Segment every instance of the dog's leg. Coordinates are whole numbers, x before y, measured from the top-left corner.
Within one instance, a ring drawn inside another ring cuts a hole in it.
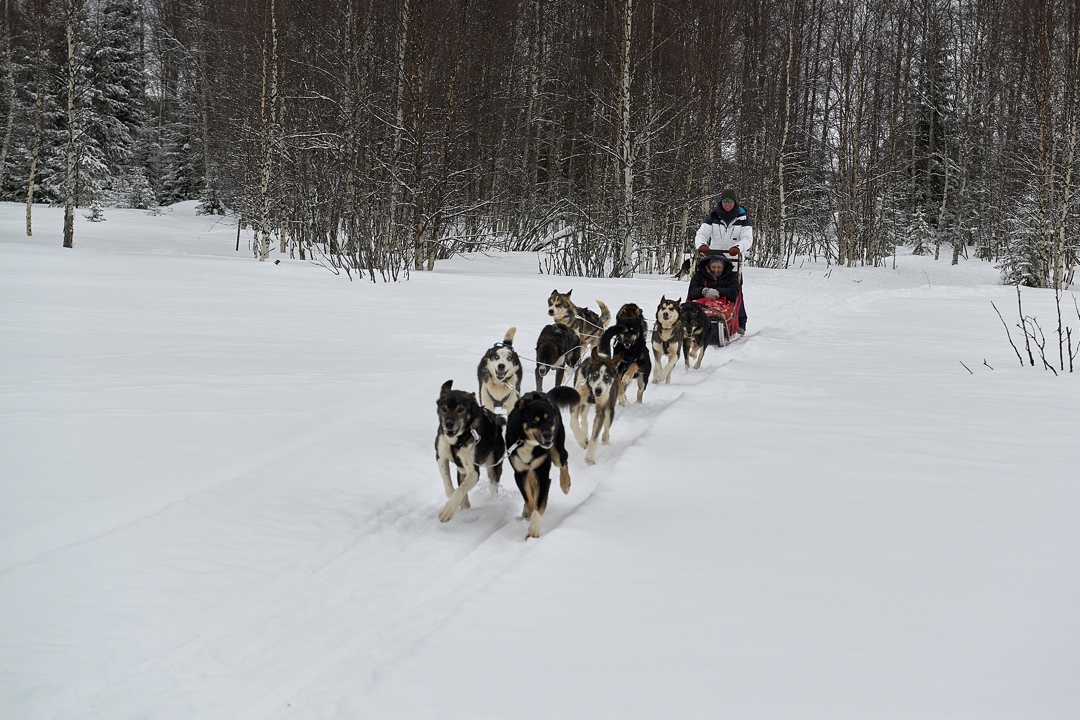
[[[447,522],[452,519],[459,506],[466,508],[470,507],[467,496],[469,491],[475,486],[479,478],[479,474],[472,462],[472,453],[462,453],[462,459],[466,464],[464,471],[464,477],[458,487],[450,497],[439,515],[440,522]]]
[[[579,402],[571,411],[570,424],[572,432],[580,447],[586,449],[588,444],[585,429],[587,423],[589,404],[587,401],[587,391],[579,390]]]
[[[560,365],[556,368],[555,373],[555,386],[561,386],[563,383],[564,375],[565,373],[564,368],[561,364],[562,361],[560,361]]]
[[[564,494],[568,494],[571,486],[571,480],[568,469],[568,464],[565,457],[557,448],[553,448],[551,452],[551,456],[554,463],[559,469],[560,473],[560,487]]]
[[[541,374],[539,364],[535,371],[535,375],[536,391],[541,392],[543,391],[543,375]]]
[[[699,346],[699,350],[698,354],[694,368],[697,369],[700,367],[707,345],[704,341]]]
[[[602,440],[602,444],[608,444],[610,440],[610,429],[615,413],[615,409],[613,405],[604,413],[604,420]]]
[[[525,503],[522,516],[530,520],[526,538],[536,538],[540,536],[540,530],[542,515],[538,507],[539,484],[534,470],[530,468],[527,472],[524,482],[525,496]]]
[[[490,482],[496,484],[500,484],[503,467],[503,463],[501,458],[496,458],[493,456],[489,456],[487,460],[487,472]]]
[[[643,401],[643,394],[647,386],[648,380],[648,376],[644,374],[639,374],[637,377],[638,392],[637,393],[637,403],[641,404]]]
[[[444,490],[447,498],[450,498],[454,492],[454,488],[450,470],[450,459],[440,455],[437,460],[437,463],[444,482]]]
[[[457,475],[458,485],[459,489],[467,478],[467,473],[459,469]],[[467,493],[462,499],[459,507],[462,509],[469,509],[471,506]]]
[[[636,375],[639,368],[638,364],[636,362],[631,364],[623,374],[619,383],[619,391],[618,396],[619,400],[619,404],[625,406],[627,402],[626,393],[626,388],[629,384],[631,379]]]
[[[663,377],[662,354],[655,344],[652,349],[654,360],[653,382],[658,383],[662,381]]]
[[[585,459],[588,464],[595,464],[601,431],[603,427],[606,410],[601,408],[600,404],[598,399],[595,409],[592,434],[587,446]]]

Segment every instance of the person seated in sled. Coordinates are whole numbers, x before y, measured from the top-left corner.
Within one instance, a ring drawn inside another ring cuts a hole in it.
[[[690,292],[694,292],[695,282],[703,267],[703,261],[711,254],[727,254],[733,257],[744,257],[752,246],[753,240],[753,228],[746,209],[739,204],[737,192],[733,189],[727,188],[722,191],[718,202],[702,223],[695,236],[695,243],[700,253],[707,256],[698,265],[697,271],[691,281]],[[739,308],[738,331],[740,336],[746,332],[745,294]],[[691,295],[688,300],[697,299]],[[735,300],[735,295],[728,299]]]

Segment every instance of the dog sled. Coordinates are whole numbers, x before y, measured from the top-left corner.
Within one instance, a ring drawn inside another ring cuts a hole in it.
[[[714,299],[702,298],[692,301],[702,306],[712,326],[709,338],[708,344],[720,347],[724,347],[738,337],[739,324],[738,320],[742,302],[742,273],[743,257],[741,251],[737,257],[728,257],[738,275],[739,293],[734,301],[723,298]]]

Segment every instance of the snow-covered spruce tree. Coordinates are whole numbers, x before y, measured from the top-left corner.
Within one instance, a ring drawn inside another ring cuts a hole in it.
[[[163,134],[162,163],[162,173],[158,200],[164,205],[197,198],[203,184],[200,170],[202,166],[197,139],[197,127],[194,122],[194,118],[185,116],[182,120],[167,127]]]
[[[143,168],[135,165],[125,175],[123,179],[123,193],[117,198],[119,206],[139,209],[149,209],[157,206],[157,198]]]
[[[143,60],[139,45],[138,9],[135,0],[106,0],[95,28],[96,41],[87,53],[89,94],[88,115],[92,120],[86,132],[99,149],[110,179],[121,175],[122,168],[131,164],[140,130],[146,123],[146,84],[142,70]]]

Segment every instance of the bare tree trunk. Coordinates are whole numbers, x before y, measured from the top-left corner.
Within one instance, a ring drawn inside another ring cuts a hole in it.
[[[1062,195],[1060,199],[1060,211],[1057,219],[1052,254],[1052,286],[1057,290],[1063,290],[1071,284],[1072,271],[1076,263],[1076,256],[1069,257],[1067,251],[1067,240],[1068,218],[1073,192],[1073,173],[1076,166],[1078,142],[1080,138],[1080,27],[1074,26],[1074,39],[1075,51],[1070,72],[1072,87],[1072,97],[1066,99],[1065,117],[1066,149],[1063,164],[1065,168],[1065,177],[1062,183]]]
[[[68,138],[66,150],[65,184],[64,188],[65,200],[63,239],[63,248],[73,248],[75,192],[75,145],[76,127],[75,104],[75,48],[74,33],[75,13],[74,0],[66,0],[65,34],[67,51],[66,75],[67,79],[67,108]]]
[[[411,76],[413,155],[410,190],[413,198],[413,251],[414,269],[424,270],[424,260],[430,243],[424,182],[425,178],[425,153],[426,149],[425,122],[424,70],[425,58],[423,43],[423,14],[419,12],[412,22],[414,37],[412,44],[414,53]]]
[[[618,162],[621,184],[618,238],[621,257],[616,258],[615,276],[628,276],[632,274],[635,249],[633,228],[634,210],[634,152],[631,128],[631,85],[632,77],[631,58],[634,0],[623,0],[623,16],[621,25],[620,70],[618,93]]]
[[[260,128],[261,168],[259,190],[259,223],[257,243],[257,256],[260,262],[264,261],[268,258],[270,250],[270,185],[272,166],[272,148],[277,108],[277,51],[276,0],[266,0],[264,11],[264,35],[262,61],[262,89],[260,107],[261,129]],[[267,22],[269,26],[269,39],[267,35]]]
[[[794,58],[794,50],[795,0],[791,0],[788,4],[787,40],[784,83],[785,89],[783,124],[778,155],[777,180],[778,190],[779,229],[779,236],[777,246],[779,256],[783,258],[783,267],[788,265],[789,249],[787,245],[787,207],[785,181],[784,177],[787,143],[791,123],[792,73],[792,66]]]
[[[35,15],[35,37],[36,41],[35,62],[35,90],[34,131],[30,155],[30,162],[25,219],[26,235],[32,237],[32,212],[36,173],[41,148],[43,127],[43,85],[42,76],[44,72],[43,65],[43,17],[39,10]]]
[[[395,224],[400,200],[401,182],[398,174],[401,164],[399,160],[403,141],[406,79],[408,75],[407,62],[408,41],[412,16],[410,0],[403,0],[399,18],[398,39],[395,68],[396,82],[394,97],[394,110],[395,120],[392,132],[392,152],[388,160],[391,189],[386,221],[386,239],[388,247],[398,248],[399,244],[398,234]]]

